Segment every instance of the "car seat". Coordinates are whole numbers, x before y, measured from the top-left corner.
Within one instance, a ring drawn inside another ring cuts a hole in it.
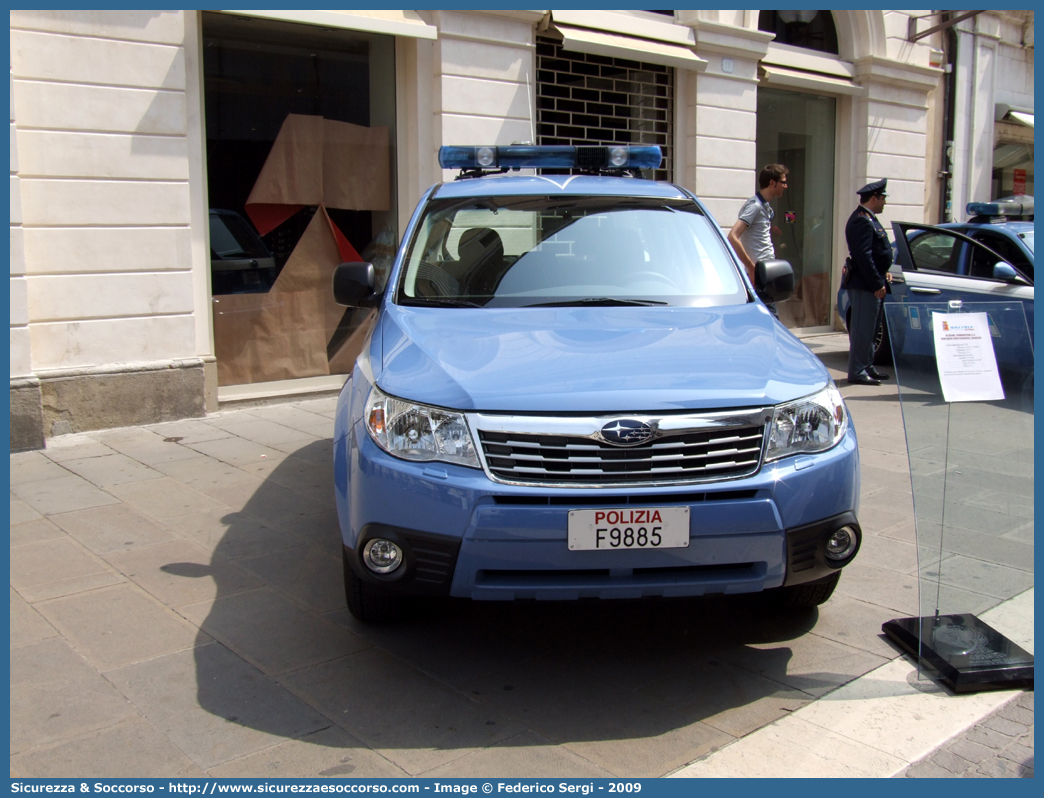
[[[462,234],[458,247],[459,263],[458,272],[461,276],[461,281],[472,295],[486,295],[494,292],[507,266],[504,256],[504,246],[499,234],[491,228],[471,228]]]

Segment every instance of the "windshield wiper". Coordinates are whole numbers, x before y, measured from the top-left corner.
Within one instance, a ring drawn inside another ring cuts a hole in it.
[[[527,305],[524,307],[557,307],[580,306],[661,306],[670,304],[663,301],[605,297],[588,297]]]
[[[402,304],[412,306],[426,306],[433,305],[445,307],[483,307],[483,305],[470,300],[459,298],[440,298],[434,297],[428,298],[414,297],[402,302]]]

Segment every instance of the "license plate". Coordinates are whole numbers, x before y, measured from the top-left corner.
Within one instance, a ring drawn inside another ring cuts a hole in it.
[[[568,546],[570,550],[608,550],[680,548],[688,547],[690,507],[671,507],[667,508],[645,508],[570,510],[568,516]]]

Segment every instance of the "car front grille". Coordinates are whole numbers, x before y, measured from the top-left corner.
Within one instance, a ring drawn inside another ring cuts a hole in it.
[[[516,484],[605,485],[644,483],[668,483],[730,479],[751,475],[760,467],[765,424],[713,425],[704,428],[664,431],[646,443],[629,447],[614,446],[597,439],[597,433],[584,435],[545,434],[484,429],[478,431],[487,469],[493,479]]]

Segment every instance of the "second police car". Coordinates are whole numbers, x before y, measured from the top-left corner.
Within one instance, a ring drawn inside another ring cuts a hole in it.
[[[698,199],[683,187],[639,178],[637,170],[657,168],[662,158],[658,147],[511,147],[442,147],[440,165],[462,171],[458,180],[430,187],[413,213],[385,288],[378,290],[371,264],[341,264],[334,276],[334,295],[341,304],[378,308],[374,326],[337,403],[334,444],[334,474],[348,608],[364,622],[392,618],[418,596],[452,596],[486,600],[668,597],[772,591],[781,606],[806,607],[825,602],[860,547],[858,449],[850,416],[825,367],[760,302],[716,223]],[[759,262],[758,286],[769,299],[784,300],[794,286],[789,263]],[[572,169],[584,174],[517,175],[525,168]]]
[[[1025,367],[1032,354],[1034,307],[1034,250],[1033,197],[1015,196],[992,202],[972,202],[967,205],[968,221],[931,225],[902,222],[892,222],[894,262],[891,270],[893,278],[885,303],[904,303],[905,325],[891,332],[882,319],[875,341],[876,352],[875,363],[890,363],[894,354],[930,354],[933,350],[929,320],[919,320],[920,305],[946,304],[957,299],[964,304],[982,302],[1014,302],[1022,305],[1025,317],[999,326],[995,347],[999,364]],[[838,314],[847,327],[849,306],[846,292],[842,287],[837,296]],[[1025,333],[1028,329],[1030,344],[1026,344]]]

